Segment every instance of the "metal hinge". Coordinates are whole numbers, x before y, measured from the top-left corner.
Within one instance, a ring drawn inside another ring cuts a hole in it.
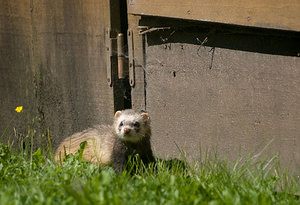
[[[117,46],[118,64],[118,79],[125,79],[128,74],[128,68],[126,64],[126,60],[124,50],[124,35],[123,33],[119,33],[117,37]]]
[[[106,44],[107,78],[107,82],[109,86],[113,86],[113,76],[115,72],[118,72],[118,78],[120,79],[124,79],[126,75],[127,73],[128,75],[128,68],[125,64],[125,60],[124,49],[124,39],[123,34],[110,31],[112,30],[108,28],[106,30]],[[135,84],[135,70],[134,51],[133,38],[133,34],[132,30],[128,30],[128,54],[129,76],[129,83],[132,88]],[[113,71],[114,67],[116,67],[118,71]],[[116,60],[118,61],[116,66]],[[116,51],[118,52],[113,52]]]
[[[113,72],[113,67],[115,66],[115,62],[114,58],[116,58],[116,56],[113,51],[116,50],[116,32],[112,32],[110,28],[107,28],[105,33],[106,37],[106,54],[107,72],[107,82],[109,86],[112,86]]]
[[[134,52],[133,35],[133,34],[132,30],[128,30],[127,37],[128,35],[128,50],[129,66],[129,83],[132,88],[135,84],[135,69]]]
[[[128,67],[127,63],[128,63],[127,59],[125,58],[124,47],[124,35],[121,33],[119,33],[112,31],[108,27],[106,30],[106,45],[107,77],[107,81],[108,85],[112,86],[114,77],[117,73],[117,78],[120,79],[125,79],[128,74]],[[132,31],[128,32],[129,40],[128,44],[129,56],[129,82],[132,87],[134,84],[134,69],[133,50],[132,35]]]

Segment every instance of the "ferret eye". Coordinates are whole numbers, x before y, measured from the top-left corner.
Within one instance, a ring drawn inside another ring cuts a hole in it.
[[[123,122],[122,123],[121,121],[120,126],[123,126]]]
[[[140,127],[140,123],[139,122],[135,122],[134,125],[136,127]]]

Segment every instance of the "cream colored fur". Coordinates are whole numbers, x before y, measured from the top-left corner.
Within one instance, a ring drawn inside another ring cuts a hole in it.
[[[111,157],[114,143],[116,138],[113,132],[112,126],[98,125],[88,129],[81,132],[76,133],[69,137],[63,140],[58,147],[55,152],[55,159],[58,161],[65,157],[65,149],[67,154],[71,153],[75,154],[80,148],[80,143],[87,141],[87,146],[84,150],[83,154],[83,158],[96,164],[103,166],[107,166],[111,165]]]

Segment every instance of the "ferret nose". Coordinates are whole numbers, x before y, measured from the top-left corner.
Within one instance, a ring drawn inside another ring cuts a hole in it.
[[[129,134],[131,130],[130,128],[124,128],[124,132],[125,134]]]

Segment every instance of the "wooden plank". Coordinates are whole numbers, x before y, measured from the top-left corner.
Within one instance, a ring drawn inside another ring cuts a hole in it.
[[[2,0],[0,6],[0,89],[0,137],[0,141],[5,143],[14,141],[16,145],[19,139],[15,139],[16,134],[13,133],[13,128],[16,128],[17,134],[22,133],[27,133],[28,125],[28,119],[32,120],[35,116],[36,106],[36,102],[34,78],[34,66],[31,60],[33,53],[32,37],[31,14],[30,10],[31,6],[30,1],[26,1],[18,2],[6,0]],[[23,106],[25,112],[17,114],[14,110],[16,106]]]
[[[179,153],[178,146],[186,152],[186,157],[191,160],[199,160],[200,151],[204,154],[207,149],[214,149],[221,156],[234,160],[241,156],[246,156],[251,151],[259,152],[268,142],[274,141],[266,151],[269,156],[279,153],[283,168],[291,168],[295,173],[299,174],[300,154],[299,150],[300,140],[299,134],[300,114],[300,59],[297,54],[300,38],[292,32],[272,32],[264,30],[260,33],[253,33],[250,28],[233,30],[231,26],[222,26],[216,31],[213,25],[202,32],[200,28],[193,30],[189,27],[176,30],[176,32],[163,30],[147,33],[145,49],[146,62],[145,68],[147,84],[146,90],[147,96],[147,111],[151,114],[153,131],[152,141],[155,154],[160,157],[178,157]],[[139,26],[155,25],[151,18],[146,18]],[[170,25],[178,25],[182,21],[175,21]],[[156,18],[158,28],[160,19]]]
[[[118,89],[115,89],[116,82],[117,58],[113,58],[112,67],[113,86],[111,87],[107,84],[106,65],[107,67],[106,50],[106,43],[105,32],[108,27],[112,32],[116,33],[120,30],[119,20],[118,0],[109,0],[101,1],[93,0],[83,1],[75,1],[70,5],[66,1],[52,1],[54,2],[42,1],[33,1],[32,21],[34,32],[33,42],[35,47],[34,61],[39,70],[38,83],[38,102],[40,111],[46,118],[42,120],[44,126],[51,129],[53,144],[56,145],[65,137],[73,133],[87,128],[95,124],[110,124],[113,119],[114,112],[116,108],[115,100],[115,96],[122,93]]]
[[[120,83],[113,81],[113,88],[107,84],[106,73],[106,61],[105,30],[109,28],[116,32],[120,30],[120,21],[119,0],[106,0],[102,1],[94,0],[81,1],[77,0],[70,4],[66,1],[57,0],[53,1],[37,0],[17,2],[4,0],[0,7],[0,93],[3,98],[0,103],[0,131],[4,130],[15,113],[14,108],[19,105],[23,105],[25,111],[22,119],[18,118],[13,124],[17,131],[25,136],[27,132],[29,120],[38,117],[37,128],[44,132],[49,128],[54,147],[65,137],[75,132],[96,124],[112,124],[114,111],[122,106],[122,101],[116,99],[124,95],[120,88]],[[40,146],[46,139],[37,135],[34,139],[34,146]],[[8,134],[0,140],[6,143],[9,139]],[[116,76],[116,59],[113,68],[113,76]],[[16,135],[11,135],[11,140],[18,141],[12,138]],[[11,126],[9,130],[13,131]]]
[[[300,31],[300,1],[296,0],[288,0],[284,1],[278,0],[255,0],[251,1],[229,0],[222,1],[220,0],[213,1],[209,0],[201,0],[197,1],[191,0],[166,0],[162,1],[158,0],[154,0],[150,1],[146,0],[129,0],[128,7],[128,12],[131,14],[156,16],[177,18],[201,21],[213,22],[257,27],[278,29],[296,31]]]

